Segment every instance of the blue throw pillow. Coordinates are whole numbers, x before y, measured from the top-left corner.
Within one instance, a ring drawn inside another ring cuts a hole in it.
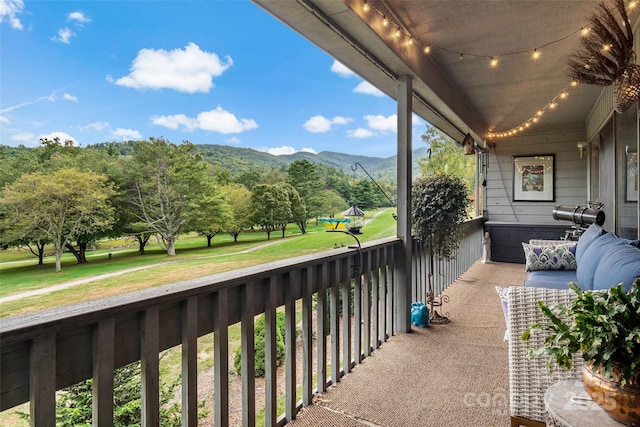
[[[601,259],[612,247],[618,244],[626,245],[612,233],[607,233],[591,241],[582,255],[582,257],[578,262],[578,267],[576,271],[576,275],[582,289],[587,290],[593,290],[594,277],[596,270]],[[577,250],[580,246],[580,241],[577,246]]]
[[[587,229],[580,237],[577,245],[575,254],[578,265],[580,264],[583,255],[589,246],[594,240],[603,235],[603,230],[599,226],[594,223],[590,226]]]
[[[621,241],[614,247],[609,249],[603,254],[595,272],[593,286],[594,290],[608,289],[623,282],[623,291],[628,292],[632,284],[636,278],[640,277],[640,249],[636,248]]]

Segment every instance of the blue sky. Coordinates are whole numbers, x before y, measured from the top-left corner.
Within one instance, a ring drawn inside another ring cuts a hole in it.
[[[396,104],[323,51],[248,0],[206,1],[41,1],[0,0],[0,144],[37,146],[41,137],[71,139],[81,146],[99,142],[133,140],[162,137],[176,144],[186,140],[196,144],[222,144],[283,154],[299,151],[331,151],[380,157],[396,155]],[[420,136],[425,130],[425,122],[414,118],[414,149],[423,146]]]

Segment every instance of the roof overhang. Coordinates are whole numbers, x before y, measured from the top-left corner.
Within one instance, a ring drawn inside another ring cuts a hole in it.
[[[390,97],[396,99],[398,76],[411,76],[413,89],[412,108],[415,113],[460,143],[469,132],[477,142],[485,140],[489,132],[513,130],[541,112],[545,113],[529,131],[539,133],[567,129],[584,128],[586,120],[601,91],[601,87],[582,85],[570,87],[566,71],[566,59],[580,47],[580,29],[587,24],[587,17],[596,5],[595,1],[558,1],[538,0],[524,1],[390,0],[384,1],[342,0],[252,0],[257,4],[315,44]],[[493,55],[501,61],[497,68],[489,67],[489,60]],[[535,48],[543,55],[536,62],[530,58]],[[565,90],[569,96],[560,102],[558,97]],[[431,49],[430,54],[424,54],[423,48],[428,45]],[[383,17],[389,21],[390,25],[383,26]],[[400,37],[393,35],[399,29]]]

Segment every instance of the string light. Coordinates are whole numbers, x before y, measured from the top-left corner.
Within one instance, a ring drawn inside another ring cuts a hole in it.
[[[532,59],[534,60],[538,60],[541,56],[540,50],[539,52],[537,49],[537,48],[533,51],[532,55]]]
[[[391,33],[391,36],[399,40],[399,42],[404,32],[407,38],[404,44],[408,46],[415,46],[426,55],[431,54],[434,48],[447,52],[459,55],[460,60],[464,59],[465,55],[480,58],[487,58],[491,68],[497,68],[499,64],[498,57],[518,55],[526,53],[530,54],[532,60],[538,60],[542,57],[541,49],[545,48],[565,40],[574,35],[579,34],[584,37],[588,36],[591,30],[587,25],[558,39],[550,41],[531,50],[522,50],[500,53],[500,55],[489,55],[460,51],[451,50],[445,47],[425,43],[395,22],[390,22],[386,15],[375,7],[364,0],[362,7],[363,12],[372,16],[371,12],[375,12],[381,19],[382,26],[386,28],[390,23],[397,29]],[[527,129],[533,124],[538,123],[546,109],[555,110],[558,106],[558,100],[564,100],[569,96],[568,89],[578,86],[578,82],[573,80],[543,108],[536,111],[536,114],[521,124],[509,130],[500,132],[490,131],[487,136],[492,139],[497,138],[501,138],[514,135]],[[639,1],[633,0],[627,3],[627,8],[631,10],[637,7]],[[603,50],[611,50],[611,45],[604,45]]]

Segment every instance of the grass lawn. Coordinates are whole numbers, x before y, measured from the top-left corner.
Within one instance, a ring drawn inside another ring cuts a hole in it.
[[[221,234],[214,237],[211,247],[206,247],[206,237],[193,235],[183,236],[177,243],[177,256],[169,257],[155,242],[149,245],[144,256],[138,255],[136,242],[116,241],[101,241],[98,249],[88,253],[88,264],[76,264],[73,255],[65,254],[62,272],[55,273],[53,257],[46,257],[44,265],[38,267],[36,258],[23,249],[19,255],[15,249],[0,252],[0,298],[24,292],[108,274],[120,273],[116,276],[102,278],[65,289],[0,304],[0,317],[29,313],[40,310],[190,279],[287,258],[354,244],[353,238],[343,233],[327,233],[322,225],[317,225],[312,221],[309,225],[307,234],[302,235],[297,227],[290,225],[284,239],[280,232],[272,233],[269,241],[264,232],[248,232],[241,235],[236,244],[228,234]],[[363,242],[395,235],[396,223],[391,214],[391,209],[368,213],[369,221],[358,238]],[[144,268],[134,271],[126,271],[134,268]]]

